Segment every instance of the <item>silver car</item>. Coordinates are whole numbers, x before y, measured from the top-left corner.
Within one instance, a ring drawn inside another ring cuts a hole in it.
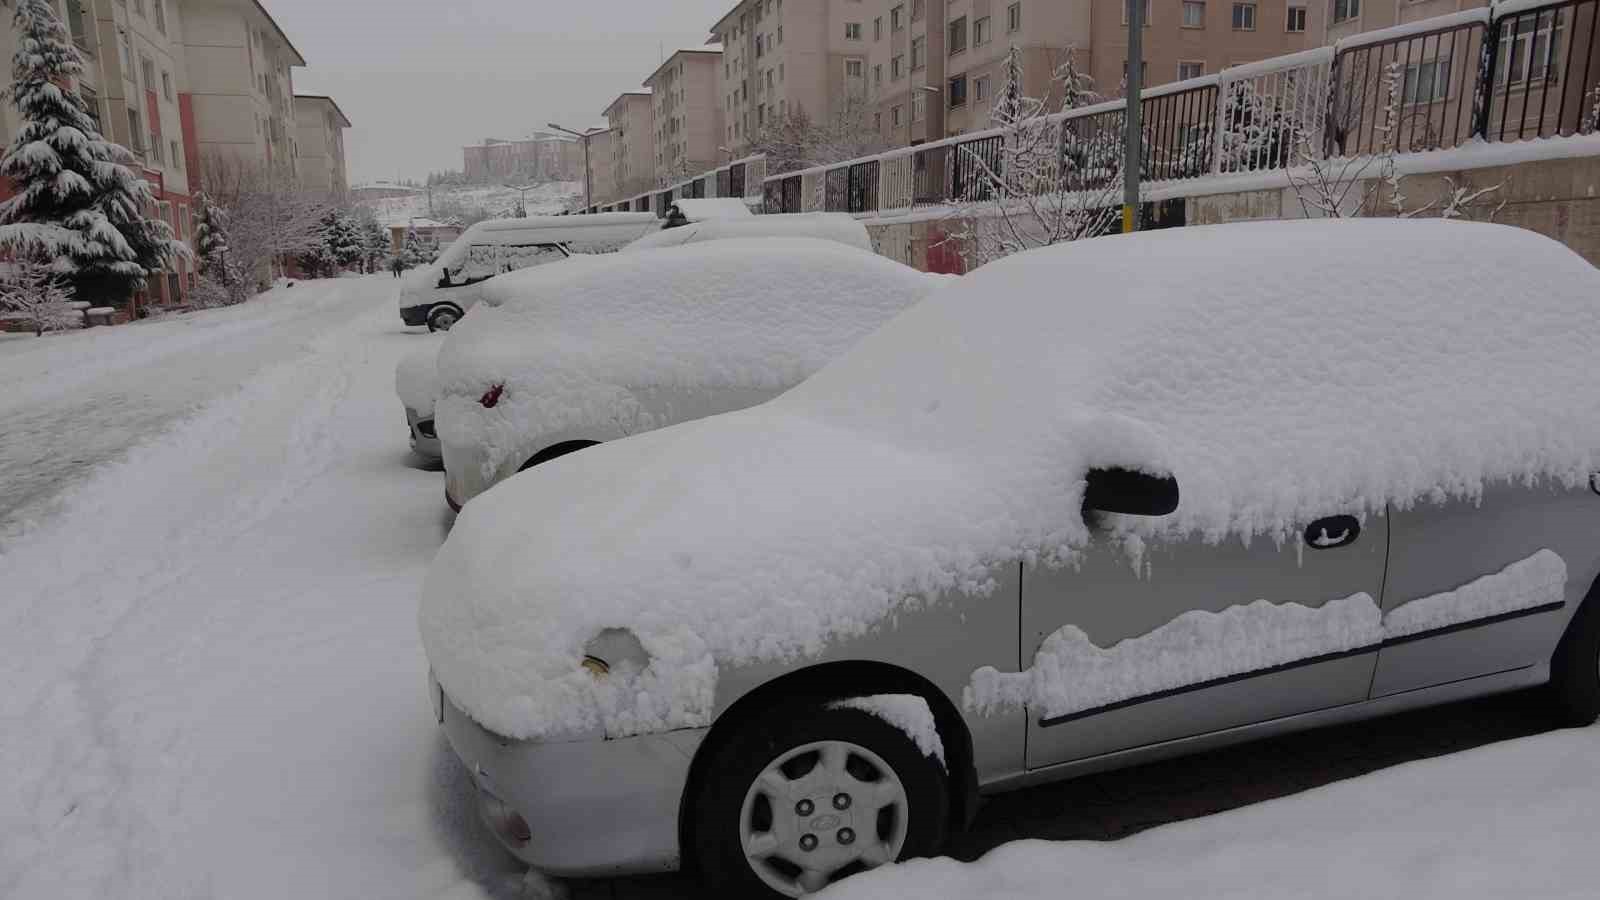
[[[1182,229],[1045,248],[986,266],[909,310],[795,389],[764,405],[607,444],[517,477],[469,505],[433,564],[419,620],[441,727],[474,779],[485,819],[504,846],[535,867],[569,877],[696,868],[722,896],[799,896],[889,860],[931,854],[972,816],[980,795],[1483,694],[1532,688],[1560,723],[1592,723],[1600,712],[1600,464],[1600,373],[1588,344],[1600,329],[1600,272],[1559,244],[1524,230],[1438,221],[1322,221]]]

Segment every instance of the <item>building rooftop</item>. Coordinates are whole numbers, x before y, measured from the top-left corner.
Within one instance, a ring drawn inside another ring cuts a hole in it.
[[[331,97],[325,95],[303,94],[294,94],[295,100],[300,100],[319,101],[324,102],[331,106],[339,118],[345,128],[353,127],[351,122],[338,105]]]
[[[705,56],[716,56],[722,54],[722,47],[719,43],[706,46],[691,48],[683,48],[675,51],[671,54],[644,80],[643,84],[647,85],[652,81],[665,69],[681,56],[688,54],[695,54]]]

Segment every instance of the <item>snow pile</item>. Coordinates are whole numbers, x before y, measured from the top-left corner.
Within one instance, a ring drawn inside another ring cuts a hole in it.
[[[584,644],[606,627],[630,627],[644,644],[693,632],[720,666],[816,654],[834,638],[863,634],[913,598],[991,589],[996,564],[1069,562],[1091,536],[1079,513],[1088,468],[1114,465],[1173,473],[1182,488],[1181,508],[1161,520],[1124,519],[1108,539],[1249,536],[1297,539],[1300,525],[1337,509],[1359,516],[1447,496],[1477,496],[1489,481],[1543,478],[1576,487],[1600,466],[1600,368],[1592,365],[1592,335],[1600,331],[1600,272],[1560,244],[1522,229],[1459,222],[1355,220],[1240,224],[1115,236],[1027,252],[987,266],[932,294],[781,398],[754,408],[602,445],[534,469],[475,499],[457,522],[426,583],[421,614],[423,642],[445,688],[485,726],[518,738],[560,731],[561,718],[537,713],[549,681],[577,669]],[[595,295],[596,317],[635,316],[649,343],[614,342],[602,350],[577,333],[549,346],[553,358],[613,360],[645,383],[670,383],[710,357],[724,370],[760,375],[782,360],[744,358],[715,330],[672,335],[683,316],[654,304],[660,271],[702,247],[635,256],[638,304]],[[537,303],[462,323],[476,350],[468,357],[453,332],[441,356],[445,410],[469,407],[491,379],[527,357],[529,340],[494,342],[516,322],[537,322]],[[803,276],[766,261],[738,277],[752,284],[740,297],[766,314],[788,316],[772,285],[826,279],[828,266],[808,265]],[[532,416],[531,381],[509,384],[499,413]],[[490,442],[501,423],[486,418],[470,426]],[[645,364],[613,350],[648,347]]]
[[[673,205],[681,217],[692,223],[728,219],[750,219],[755,215],[743,199],[733,198],[709,198],[707,199],[682,199],[674,201]]]
[[[1545,549],[1498,572],[1478,579],[1456,590],[1411,601],[1392,610],[1384,618],[1386,638],[1397,638],[1507,613],[1530,609],[1564,601],[1568,567],[1556,552]]]
[[[947,766],[944,749],[931,708],[924,697],[913,694],[886,694],[857,697],[829,703],[828,709],[855,709],[871,714],[905,733],[925,756],[936,759],[943,766]]]
[[[395,384],[396,393],[404,406],[425,418],[431,417],[439,394],[437,363],[441,335],[439,340],[428,339],[427,345],[407,354],[396,367]]]
[[[1578,900],[1594,896],[1600,872],[1593,841],[1600,825],[1600,727],[1560,731],[1404,765],[1269,802],[1154,829],[1117,841],[1019,841],[997,848],[976,862],[964,864],[948,858],[914,860],[849,877],[819,894],[826,900],[1055,900],[1069,894],[1104,900],[1145,900],[1162,897],[1202,897],[1211,900],[1346,900],[1351,897],[1404,897],[1434,900]]]
[[[907,266],[835,244],[809,239],[759,239],[571,260],[497,277],[484,284],[484,304],[453,329],[440,354],[439,435],[451,445],[483,448],[485,477],[507,464],[516,465],[554,441],[548,436],[581,431],[586,439],[605,440],[657,427],[643,397],[649,391],[743,389],[774,393],[797,383],[938,285]],[[496,407],[486,410],[478,400],[495,384],[505,386]]]
[[[1313,608],[1294,603],[1275,604],[1263,599],[1216,613],[1200,610],[1188,612],[1151,633],[1101,649],[1080,628],[1068,625],[1049,636],[1042,644],[1030,669],[1007,675],[987,666],[975,671],[964,696],[964,706],[980,715],[1024,705],[1048,719],[1172,689],[1381,643],[1383,630],[1379,607],[1369,595],[1360,593]]]
[[[716,219],[657,231],[641,238],[626,247],[627,252],[734,238],[777,237],[809,237],[836,242],[870,252],[874,249],[866,227],[846,213],[803,213],[794,214],[753,216],[745,219]]]

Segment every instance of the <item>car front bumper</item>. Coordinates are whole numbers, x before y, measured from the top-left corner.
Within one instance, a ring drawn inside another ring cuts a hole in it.
[[[588,877],[676,871],[680,866],[679,809],[692,757],[709,729],[691,729],[611,740],[597,738],[564,742],[516,741],[500,737],[480,726],[451,701],[430,673],[430,686],[442,728],[452,748],[472,776],[481,817],[507,850],[538,870],[562,877]],[[511,812],[527,823],[525,833],[505,826]]]
[[[428,316],[433,307],[432,303],[400,308],[400,313],[403,323],[407,326],[421,326],[427,324]]]

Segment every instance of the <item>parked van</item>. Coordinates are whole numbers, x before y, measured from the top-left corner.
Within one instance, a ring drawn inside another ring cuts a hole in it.
[[[431,331],[447,331],[481,298],[481,284],[495,275],[562,260],[574,255],[615,252],[640,237],[661,227],[661,219],[650,213],[609,213],[577,216],[551,216],[488,220],[474,225],[453,242],[435,263],[410,272],[404,281],[399,302],[402,321],[409,326],[427,325]]]

